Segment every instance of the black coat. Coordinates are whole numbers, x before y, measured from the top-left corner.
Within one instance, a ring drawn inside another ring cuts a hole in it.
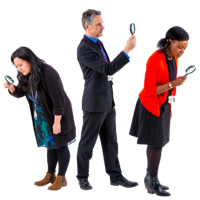
[[[85,36],[84,36],[79,45],[77,49],[77,58],[79,63],[82,70],[85,81],[85,85],[83,94],[82,103],[82,110],[89,112],[103,112],[108,110],[112,108],[113,102],[113,98],[112,81],[108,81],[108,75],[112,75],[118,71],[129,62],[129,60],[126,55],[122,52],[111,62],[110,61],[107,53],[101,41],[101,45],[109,61],[107,64],[102,53],[99,47],[95,43]]]
[[[74,119],[72,109],[71,103],[67,95],[64,90],[60,77],[56,70],[52,67],[48,65],[43,65],[41,68],[41,72],[40,81],[37,87],[38,95],[39,93],[40,102],[44,115],[47,121],[49,127],[53,135],[53,139],[57,148],[69,142],[73,139],[74,139],[76,135]],[[28,98],[28,94],[26,92],[20,91],[19,90],[17,86],[15,86],[15,90],[13,94],[9,92],[12,96],[19,98],[25,96],[26,96],[27,100],[29,104],[33,123],[33,129],[34,127],[34,120],[33,116],[34,110],[33,111],[32,101]],[[53,127],[54,119],[54,115],[62,115],[61,120],[61,133],[57,134],[53,134],[52,125]]]

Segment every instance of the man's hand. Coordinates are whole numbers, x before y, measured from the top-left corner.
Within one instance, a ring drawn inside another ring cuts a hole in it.
[[[124,52],[128,54],[129,52],[135,48],[136,44],[136,39],[135,35],[133,35],[128,39],[125,49],[124,47]]]

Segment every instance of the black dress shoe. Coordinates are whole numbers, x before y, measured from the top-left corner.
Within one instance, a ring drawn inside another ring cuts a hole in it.
[[[139,184],[136,182],[132,182],[128,180],[123,177],[122,176],[121,180],[120,180],[116,182],[111,182],[111,185],[115,186],[119,186],[120,185],[124,187],[129,188],[137,186]]]
[[[79,180],[79,184],[81,189],[85,190],[89,190],[93,188],[92,187],[89,182],[88,179],[84,178],[83,178]]]

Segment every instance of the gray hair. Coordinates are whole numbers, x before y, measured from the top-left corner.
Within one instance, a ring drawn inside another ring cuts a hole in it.
[[[101,11],[91,10],[93,9],[88,9],[87,11],[83,12],[82,17],[82,24],[84,29],[86,30],[85,25],[86,24],[92,25],[93,23],[94,17],[98,15],[101,15]]]

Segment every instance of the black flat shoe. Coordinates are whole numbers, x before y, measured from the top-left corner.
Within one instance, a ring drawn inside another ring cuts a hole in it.
[[[147,169],[147,173],[144,179],[145,186],[146,188],[147,176],[149,175],[149,171]],[[162,186],[164,190],[168,190],[170,188],[161,184],[160,183],[157,177],[157,180],[161,186]]]
[[[82,179],[80,179],[79,182],[80,188],[84,190],[91,190],[92,188],[92,187],[89,182],[88,179],[84,178]]]
[[[119,186],[120,185],[124,187],[129,188],[137,186],[139,184],[137,182],[133,182],[128,180],[123,177],[122,176],[121,180],[120,180],[116,182],[111,182],[111,185],[114,186]]]

